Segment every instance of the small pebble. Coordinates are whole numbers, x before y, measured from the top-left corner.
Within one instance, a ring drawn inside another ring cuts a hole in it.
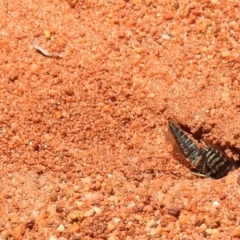
[[[71,225],[70,226],[68,229],[68,232],[72,233],[78,231],[80,228],[79,224],[75,222]]]
[[[65,228],[63,224],[60,224],[57,229],[57,232],[64,232],[65,230]]]
[[[107,226],[108,231],[110,232],[116,229],[116,225],[115,225],[111,222],[109,222]]]
[[[17,213],[10,213],[8,216],[9,220],[10,218],[11,223],[17,223],[19,218],[18,217]]]
[[[155,225],[156,223],[157,222],[153,219],[149,221],[148,221],[146,225],[147,227],[151,227]]]
[[[213,230],[208,228],[208,229],[205,230],[206,233],[210,235],[214,234],[213,233]]]
[[[49,238],[49,240],[56,240],[59,239],[55,236],[51,235]]]
[[[133,202],[132,202],[128,204],[127,208],[133,208],[137,205]]]
[[[91,209],[89,210],[84,213],[84,217],[89,217],[93,215],[95,211],[93,210],[95,209]]]
[[[73,96],[74,94],[74,90],[71,88],[69,87],[65,89],[65,93],[69,96]]]
[[[155,228],[151,228],[149,234],[152,236],[157,234],[157,232]]]
[[[171,39],[171,37],[167,34],[162,34],[161,38],[162,36],[162,39],[167,40]]]
[[[76,201],[75,203],[79,209],[83,206],[84,203],[81,201]]]
[[[211,204],[213,204],[213,206],[217,207],[221,204],[217,201],[215,201]]]
[[[237,217],[235,213],[230,213],[229,218],[231,220],[236,221]]]
[[[56,208],[56,212],[58,213],[62,213],[64,211],[64,207],[60,205],[57,205]]]
[[[94,206],[93,209],[96,214],[99,215],[102,213],[101,209],[98,207]]]
[[[144,212],[151,213],[153,212],[153,207],[150,205],[146,205],[143,209]]]
[[[51,36],[51,35],[50,31],[46,30],[44,30],[44,35],[48,40]]]
[[[213,228],[215,229],[212,229],[212,234],[214,235],[215,234],[219,234],[219,230],[217,228]]]
[[[148,94],[148,98],[154,98],[155,96],[155,94],[151,92],[151,93]]]
[[[225,51],[221,52],[222,57],[224,58],[229,56],[230,54],[230,52],[228,51]]]
[[[62,118],[63,116],[62,117],[62,112],[60,111],[56,111],[55,114],[55,118],[58,119]]]
[[[240,226],[236,227],[233,231],[233,237],[240,238]]]
[[[72,212],[68,215],[71,220],[73,220],[82,219],[83,217],[83,213],[80,211],[74,211]]]
[[[39,65],[35,63],[33,63],[30,65],[30,69],[31,73],[36,74],[38,73],[39,69]]]
[[[112,236],[108,237],[108,240],[118,240],[119,238],[115,236]]]
[[[116,224],[120,222],[122,220],[119,218],[114,218],[114,223]]]
[[[180,209],[177,207],[173,207],[168,209],[168,214],[173,216],[177,218],[180,214]]]
[[[136,214],[135,216],[134,216],[136,220],[141,221],[143,220],[141,219],[143,219],[141,215]]]

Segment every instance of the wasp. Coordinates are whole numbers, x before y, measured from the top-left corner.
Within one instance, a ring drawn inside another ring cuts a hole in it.
[[[229,172],[234,170],[238,167],[236,163],[231,159],[226,156],[223,152],[212,147],[198,147],[180,128],[176,126],[173,122],[169,121],[168,124],[169,131],[172,136],[172,138],[175,142],[174,144],[180,152],[180,154],[185,160],[191,168],[193,174],[202,177],[210,177],[214,179],[219,179],[226,176]]]
[[[228,158],[226,154],[223,153],[223,152],[212,147],[205,147],[204,150],[202,157],[202,160],[199,167],[198,166],[198,170],[200,166],[201,173],[205,175],[205,177],[210,177],[215,179],[219,179],[225,177],[228,173],[228,172],[236,170],[238,166],[232,159]]]

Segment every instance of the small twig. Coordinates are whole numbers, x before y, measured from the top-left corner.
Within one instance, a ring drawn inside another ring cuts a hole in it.
[[[38,44],[36,40],[33,41],[33,46],[34,48],[45,56],[50,57],[62,58],[63,57],[62,54],[57,54],[59,53],[54,54],[49,52],[45,49],[44,49],[39,45]]]

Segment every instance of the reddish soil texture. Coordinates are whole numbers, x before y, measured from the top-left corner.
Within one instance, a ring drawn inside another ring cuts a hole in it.
[[[0,240],[32,239],[45,240],[68,240],[169,239],[232,239],[240,237],[240,211],[239,207],[240,193],[240,169],[230,173],[225,178],[218,180],[208,178],[202,179],[191,174],[190,170],[176,160],[171,153],[172,147],[166,140],[163,133],[167,126],[167,120],[172,119],[198,141],[202,140],[211,142],[237,161],[240,153],[240,122],[239,118],[240,96],[240,39],[240,0],[223,1],[219,0],[183,1],[158,0],[133,0],[39,1],[33,0],[13,1],[1,0],[0,7],[0,165],[1,174],[0,197]],[[51,54],[61,54],[62,57],[46,57],[33,47],[34,40]]]

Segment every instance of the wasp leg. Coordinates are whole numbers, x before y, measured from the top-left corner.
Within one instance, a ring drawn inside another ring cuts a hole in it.
[[[197,169],[197,171],[201,173],[199,173],[191,172],[195,175],[206,178],[210,177],[211,173],[212,172],[208,172],[208,166],[206,160],[205,162],[202,156],[193,164],[192,165],[196,171]],[[201,162],[204,161],[203,163]]]
[[[201,155],[195,162],[192,162],[192,164],[193,168],[197,168],[200,164],[203,159]]]
[[[193,175],[205,178],[209,177],[205,174],[202,174],[191,171],[191,172]]]
[[[206,173],[207,172],[208,168],[207,170],[208,167],[206,162],[204,162],[203,165],[202,170],[204,174],[205,172],[206,174],[205,175],[206,177],[210,177],[211,173],[212,172],[210,172]]]

